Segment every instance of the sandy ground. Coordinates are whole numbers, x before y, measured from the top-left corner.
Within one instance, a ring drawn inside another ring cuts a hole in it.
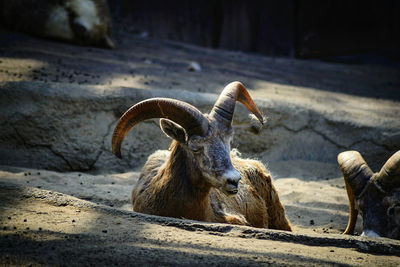
[[[288,216],[293,224],[295,232],[306,233],[332,233],[339,234],[344,231],[347,222],[348,210],[347,196],[339,172],[335,178],[322,178],[315,170],[325,170],[325,177],[331,176],[329,170],[338,172],[336,165],[323,163],[302,161],[287,161],[283,162],[270,164],[270,170],[277,169],[277,173],[273,173],[274,177],[279,177],[275,179],[274,183],[277,188],[281,200],[285,205]],[[41,170],[28,169],[13,167],[1,166],[0,180],[20,185],[59,192],[82,199],[124,210],[131,211],[130,192],[138,177],[140,172],[132,172],[113,174],[103,174],[95,175],[81,172],[63,173]],[[286,167],[286,177],[280,177],[283,173],[279,172],[281,165],[291,166],[297,175],[290,175],[291,170]],[[361,231],[359,219],[356,231]]]
[[[7,166],[0,166],[0,265],[47,266],[81,265],[98,266],[123,265],[182,266],[204,265],[221,266],[250,266],[273,265],[308,266],[330,265],[349,266],[400,266],[400,241],[383,238],[370,238],[340,235],[347,225],[347,198],[339,169],[335,164],[312,161],[291,160],[266,163],[272,174],[282,202],[294,227],[294,233],[219,224],[213,224],[144,215],[130,211],[129,198],[132,187],[138,177],[138,172],[125,172],[114,174],[106,172],[63,172]],[[317,62],[311,63],[287,59],[277,59],[243,54],[239,52],[220,52],[173,43],[161,43],[149,40],[123,38],[116,43],[121,46],[113,52],[90,48],[81,48],[17,35],[12,40],[0,46],[0,81],[33,81],[96,85],[100,88],[118,86],[130,86],[143,89],[172,88],[214,93],[224,84],[233,80],[241,80],[255,88],[255,95],[262,98],[264,94],[277,101],[282,100],[313,107],[323,113],[336,108],[338,103],[348,112],[360,108],[355,115],[361,122],[393,120],[393,111],[398,112],[400,96],[396,87],[399,82],[398,71],[381,67],[367,68],[362,66],[349,68],[340,65]],[[189,55],[203,66],[202,73],[188,72]],[[125,56],[131,50],[129,60],[134,63],[125,64]],[[200,79],[204,73],[210,74],[211,80]],[[261,69],[260,61],[264,67],[270,62],[274,67]],[[250,68],[240,67],[252,60]],[[113,73],[103,73],[103,69],[112,69]],[[101,51],[102,57],[92,60]],[[356,232],[361,231],[359,219]],[[372,112],[376,117],[365,118]],[[362,97],[356,99],[348,95]]]
[[[69,173],[1,166],[0,179],[0,198],[2,205],[0,209],[0,261],[6,265],[128,265],[187,266],[197,265],[228,266],[289,265],[304,266],[336,265],[345,266],[398,266],[400,262],[400,241],[378,238],[370,238],[340,235],[347,223],[347,198],[340,177],[322,179],[309,171],[310,167],[334,171],[334,166],[315,162],[290,161],[285,163],[297,169],[297,177],[276,178],[275,183],[282,201],[286,207],[288,216],[294,227],[294,233],[220,224],[213,224],[144,215],[130,211],[129,198],[130,191],[138,176],[138,172],[104,175],[95,175],[77,172]],[[279,168],[280,163],[270,165],[270,169]]]
[[[0,237],[0,262],[5,265],[49,265],[53,266],[74,265],[94,265],[99,266],[122,265],[191,266],[196,265],[229,266],[289,265],[304,266],[335,265],[346,266],[399,266],[400,242],[386,239],[351,237],[332,234],[305,234],[300,231],[292,233],[218,224],[213,224],[144,215],[104,205],[99,205],[56,192],[14,185],[1,179],[0,186],[0,197],[2,205],[0,209],[1,226]],[[2,173],[2,177],[13,177],[9,174]],[[113,183],[99,187],[112,187]],[[27,180],[39,182],[39,179],[24,179]],[[45,176],[50,173],[43,172],[39,176]],[[16,175],[25,177],[23,172]]]

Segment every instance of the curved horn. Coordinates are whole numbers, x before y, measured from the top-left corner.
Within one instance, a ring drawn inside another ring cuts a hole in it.
[[[121,158],[121,145],[124,138],[131,128],[138,123],[145,120],[155,118],[164,118],[172,120],[182,126],[186,131],[189,136],[196,135],[204,136],[208,130],[208,121],[198,109],[187,103],[178,100],[165,98],[153,98],[147,100],[141,101],[130,108],[123,114],[114,130],[112,138],[112,148],[113,152],[117,157]]]
[[[356,196],[360,194],[371,177],[372,177],[373,173],[359,152],[355,151],[347,151],[339,154],[337,159],[341,170],[343,174],[344,178],[348,183]]]
[[[352,235],[354,232],[354,227],[355,229],[358,214],[358,210],[355,207],[355,201],[354,194],[350,186],[346,180],[347,179],[344,179],[347,193],[349,201],[349,215],[347,227],[343,233],[344,234]]]
[[[362,191],[366,185],[373,174],[372,170],[368,166],[364,159],[362,157],[360,153],[356,151],[347,151],[339,154],[337,159],[344,178],[347,193],[349,201],[349,218],[347,226],[343,234],[353,234],[357,219],[358,211],[355,207],[355,196],[358,196]]]
[[[226,86],[214,105],[212,110],[210,113],[210,117],[227,124],[230,126],[232,121],[233,115],[235,108],[236,101],[240,102],[250,111],[255,115],[262,124],[265,123],[261,113],[253,101],[247,90],[242,83],[237,81],[231,83]]]
[[[381,169],[379,173],[373,178],[375,178],[377,183],[385,190],[396,188],[400,187],[400,151],[398,151],[393,155],[391,156]]]

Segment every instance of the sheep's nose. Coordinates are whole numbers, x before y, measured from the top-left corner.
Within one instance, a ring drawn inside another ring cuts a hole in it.
[[[240,179],[241,179],[240,173],[236,170],[235,169],[227,171],[226,171],[223,176],[226,180],[226,189],[231,193],[236,193],[238,189]]]
[[[238,181],[233,180],[229,179],[227,180],[227,184],[237,188],[239,186]]]
[[[222,176],[228,181],[231,183],[236,183],[236,184],[240,181],[241,177],[239,172],[235,169],[231,169],[231,170],[226,171]]]

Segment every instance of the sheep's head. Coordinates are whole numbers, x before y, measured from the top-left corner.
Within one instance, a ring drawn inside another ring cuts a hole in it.
[[[370,236],[378,236],[396,239],[400,239],[400,151],[394,154],[384,165],[379,173],[373,173],[359,153],[355,151],[346,151],[338,155],[338,162],[343,173],[349,200],[349,204],[350,212],[348,225],[344,233],[347,234],[353,234],[354,229],[358,213],[359,212],[363,219],[363,235]]]
[[[160,125],[165,134],[179,142],[186,152],[193,156],[197,165],[204,177],[211,185],[221,190],[227,194],[233,194],[237,193],[240,179],[240,173],[233,167],[230,156],[231,143],[233,136],[232,119],[236,101],[241,101],[263,124],[263,119],[261,113],[256,106],[244,86],[239,82],[233,82],[226,86],[216,102],[210,114],[204,115],[197,109],[189,104],[178,100],[163,98],[154,98],[143,101],[131,107],[121,118],[114,131],[112,142],[113,152],[116,156],[121,157],[121,145],[124,137],[132,127],[141,121],[153,118],[161,118]]]

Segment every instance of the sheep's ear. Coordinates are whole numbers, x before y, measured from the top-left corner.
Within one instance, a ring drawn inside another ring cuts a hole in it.
[[[163,132],[169,137],[178,141],[178,142],[185,143],[186,143],[187,139],[187,135],[184,129],[184,128],[172,121],[167,119],[160,119],[160,126]]]

